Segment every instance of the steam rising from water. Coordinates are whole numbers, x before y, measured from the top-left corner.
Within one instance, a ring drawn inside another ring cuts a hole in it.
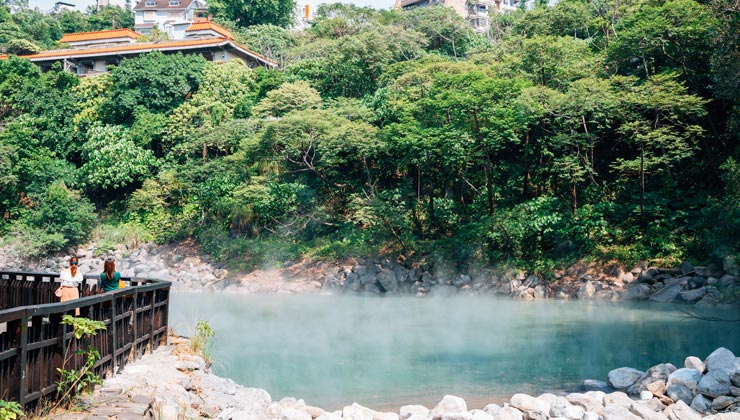
[[[266,389],[275,401],[287,395],[305,399],[307,403],[331,410],[356,402],[375,409],[397,410],[403,404],[435,405],[446,393],[465,397],[472,408],[502,400],[517,392],[534,393],[569,390],[585,379],[605,380],[610,370],[624,365],[644,370],[657,363],[671,362],[680,368],[689,354],[702,358],[721,345],[740,355],[740,336],[736,328],[726,324],[684,319],[684,314],[671,305],[639,305],[552,301],[525,302],[487,297],[465,297],[447,298],[319,296],[196,294],[172,294],[170,323],[178,333],[189,335],[199,318],[208,321],[215,330],[215,373],[229,377],[246,386]],[[737,308],[725,315],[737,317]]]

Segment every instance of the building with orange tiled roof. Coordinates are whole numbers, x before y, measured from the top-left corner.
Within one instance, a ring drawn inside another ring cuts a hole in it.
[[[111,44],[134,43],[141,35],[128,28],[118,29],[89,32],[71,33],[64,35],[58,42],[68,44],[71,48],[86,46]]]
[[[123,59],[132,58],[144,53],[155,51],[167,53],[199,54],[209,61],[220,63],[235,59],[239,59],[251,68],[259,67],[276,68],[277,63],[239,44],[231,37],[220,36],[160,42],[132,43],[127,41],[116,44],[94,44],[65,49],[44,51],[34,54],[21,56],[36,64],[44,70],[49,69],[55,62],[62,62],[64,70],[76,73],[80,76],[87,76],[107,72],[109,67],[119,65]]]

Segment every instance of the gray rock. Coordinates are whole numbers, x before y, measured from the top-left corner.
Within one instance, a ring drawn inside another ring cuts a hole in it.
[[[685,367],[690,369],[694,369],[701,373],[703,373],[705,369],[705,364],[698,357],[692,356],[690,356],[685,359],[685,364],[684,362]],[[698,379],[696,382],[698,383]]]
[[[645,420],[667,420],[667,416],[659,412],[654,411],[649,405],[643,402],[635,402],[630,406],[629,410],[634,414]]]
[[[740,397],[740,387],[731,386],[730,389],[730,394],[735,397]]]
[[[342,411],[342,417],[346,420],[373,420],[376,414],[375,411],[354,402],[351,406],[345,406]]]
[[[666,409],[669,420],[701,420],[701,415],[693,409],[688,405],[682,401],[678,401],[677,403],[670,407]]]
[[[616,391],[611,393],[604,396],[604,407],[613,406],[619,406],[629,408],[634,401],[625,393],[620,391]]]
[[[724,274],[717,282],[717,284],[724,287],[729,286],[734,284],[738,282],[738,277],[734,276],[730,274]]]
[[[399,411],[399,420],[406,420],[410,417],[415,414],[425,417],[427,417],[430,412],[429,409],[421,405],[407,405],[401,407]]]
[[[523,420],[523,413],[517,409],[513,407],[507,406],[508,407],[503,407],[499,413],[495,417],[496,420]]]
[[[650,287],[646,284],[634,284],[636,285],[627,288],[623,291],[621,295],[621,299],[626,300],[645,300],[649,298],[651,293]]]
[[[596,292],[596,288],[593,282],[589,281],[583,284],[577,293],[577,298],[583,300],[590,299],[594,296]]]
[[[454,396],[449,395],[445,395],[441,401],[432,409],[430,413],[430,417],[435,420],[441,419],[443,415],[447,414],[456,413],[467,412],[467,405],[465,401],[461,398]]]
[[[671,387],[673,385],[679,384],[684,386],[692,392],[696,392],[698,384],[702,377],[702,375],[700,371],[696,369],[687,368],[683,368],[675,371],[669,375],[667,382],[667,387]],[[701,365],[703,366],[703,362]]]
[[[725,272],[734,276],[740,276],[740,265],[736,256],[726,256],[723,260],[723,268]]]
[[[665,388],[665,383],[672,372],[676,370],[673,365],[665,364],[660,364],[650,368],[630,387],[625,391],[630,395],[638,395],[643,391],[648,390],[647,385],[652,384],[653,390],[660,391],[658,395],[662,395]],[[656,382],[662,382],[662,384],[656,384]]]
[[[523,412],[523,416],[524,420],[548,420],[548,417],[546,413],[539,411],[535,410],[533,411],[527,411]]]
[[[653,268],[654,269],[651,269],[643,270],[639,275],[636,282],[640,283],[651,284],[655,284],[655,281],[654,276],[657,275],[657,270]]]
[[[723,369],[721,370],[727,370],[731,372],[738,368],[738,362],[734,354],[729,350],[723,347],[720,347],[713,352],[705,359],[705,364],[708,371]]]
[[[588,379],[583,381],[579,387],[579,391],[601,391],[607,393],[615,391],[605,382],[591,379]]]
[[[383,288],[386,291],[393,294],[397,293],[399,289],[399,284],[395,273],[392,271],[386,269],[382,269],[377,275],[377,280]]]
[[[731,383],[730,380],[730,373],[728,370],[718,369],[713,370],[709,370],[707,374],[704,375],[698,384],[697,388],[697,392],[709,397],[714,398],[724,395],[729,395]]]
[[[620,390],[627,389],[640,379],[644,373],[636,369],[628,367],[623,367],[610,371],[608,374],[608,384],[615,389]]]
[[[690,303],[695,303],[705,296],[707,292],[707,287],[701,287],[696,289],[683,291],[679,293],[679,299],[685,302]]]
[[[682,401],[688,404],[690,404],[694,397],[694,393],[686,386],[682,384],[676,383],[667,387],[666,394],[668,397],[675,401]]]
[[[649,300],[654,302],[665,303],[673,302],[677,298],[678,294],[682,291],[682,286],[677,285],[663,288],[651,296],[650,296]]]
[[[708,282],[706,278],[700,275],[701,276],[693,276],[689,279],[687,283],[687,287],[690,289],[695,289],[707,285]]]
[[[703,394],[697,394],[691,402],[690,407],[698,412],[707,412],[711,407],[712,400],[708,399]]]
[[[583,416],[582,420],[602,420],[601,416],[598,414],[594,412],[588,411],[586,411]]]
[[[685,261],[680,264],[679,270],[682,275],[688,274],[694,271],[694,267],[690,262],[686,261]]]
[[[524,394],[519,393],[512,396],[510,402],[511,406],[520,410],[524,412],[531,411],[538,411],[544,413],[548,413],[550,409],[549,404],[546,402],[537,398]]]
[[[610,405],[604,407],[602,416],[604,420],[642,420],[642,418],[632,413],[627,407],[619,405]]]
[[[728,396],[719,396],[713,400],[711,404],[711,408],[716,411],[721,411],[728,407],[735,402],[735,398]]]

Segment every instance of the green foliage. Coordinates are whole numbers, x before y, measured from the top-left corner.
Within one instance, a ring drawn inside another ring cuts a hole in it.
[[[135,249],[140,245],[154,240],[153,235],[144,228],[144,226],[131,222],[123,222],[119,223],[107,223],[98,225],[93,231],[91,236],[96,245],[94,253],[98,257],[123,246],[127,249]]]
[[[92,371],[95,364],[100,358],[100,353],[94,348],[90,346],[85,350],[80,349],[74,352],[70,351],[73,341],[70,340],[65,353],[66,354],[61,368],[57,368],[57,371],[60,375],[57,390],[59,397],[52,409],[61,406],[67,406],[82,393],[86,391],[92,391],[92,386],[102,384],[102,379]],[[86,318],[80,318],[69,315],[63,315],[62,324],[71,326],[75,341],[94,336],[101,330],[106,330],[104,322],[91,320]],[[77,355],[85,356],[83,365],[79,370],[73,369],[65,369],[70,360]]]
[[[84,184],[89,188],[106,190],[123,188],[137,181],[150,174],[156,163],[153,153],[136,145],[129,137],[128,129],[118,126],[110,126],[94,125],[88,132],[89,138],[83,146],[83,164],[79,171]]]
[[[19,236],[28,242],[28,253],[35,254],[43,250],[52,251],[58,251],[69,245],[77,244],[88,238],[97,221],[92,205],[87,198],[81,197],[78,191],[69,189],[62,181],[52,183],[44,192],[30,196],[29,208],[23,211],[15,230]]]
[[[296,4],[296,0],[253,0],[249,1],[241,0],[215,0],[208,3],[209,7],[209,12],[218,17],[232,21],[243,27],[248,27],[254,25],[265,25],[267,24],[287,27],[291,25],[293,21],[293,15]]]
[[[195,333],[190,342],[190,347],[192,352],[201,355],[204,359],[208,366],[212,363],[213,339],[215,337],[216,333],[207,321],[202,320],[198,320],[195,329]]]
[[[10,401],[0,400],[0,418],[7,420],[18,420],[22,419],[26,417],[22,409],[22,407],[18,402]]]
[[[187,96],[197,90],[202,80],[206,62],[201,55],[190,55],[184,56],[180,53],[167,55],[160,52],[151,52],[132,59],[123,60],[121,65],[112,69],[110,77],[111,87],[106,100],[101,105],[103,114],[109,123],[131,123],[138,107],[142,107],[153,113],[169,112],[184,102]]]
[[[718,256],[731,255],[740,252],[740,163],[733,158],[729,158],[722,166],[722,178],[724,189],[719,196],[711,198],[707,206],[704,210],[704,231],[708,233],[707,237],[712,254]]]
[[[23,39],[15,39],[10,41],[6,45],[6,50],[9,54],[22,55],[28,55],[37,53],[40,51],[40,47],[31,41]]]

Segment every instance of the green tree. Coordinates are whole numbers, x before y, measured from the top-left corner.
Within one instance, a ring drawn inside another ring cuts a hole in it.
[[[290,112],[297,110],[315,109],[321,106],[322,102],[321,98],[318,92],[307,83],[302,81],[298,81],[291,83],[286,83],[274,90],[267,92],[267,96],[254,106],[252,112],[254,116],[262,118],[279,118]]]
[[[88,18],[88,25],[90,30],[95,31],[112,29],[127,28],[134,29],[134,15],[130,8],[123,8],[119,6],[114,6],[108,5],[100,8],[93,6],[89,6],[87,10]]]
[[[111,88],[108,93],[107,98],[101,105],[102,115],[106,115],[106,122],[117,124],[124,123],[132,123],[136,108],[141,107],[156,113],[169,112],[184,102],[188,96],[196,92],[202,80],[206,62],[202,56],[176,54],[166,55],[160,52],[152,52],[135,58],[123,60],[120,66],[113,68],[110,76]]]
[[[245,27],[268,24],[286,27],[290,26],[293,21],[293,15],[296,4],[296,0],[214,0],[209,2],[209,12],[218,17],[236,22],[238,26]]]

